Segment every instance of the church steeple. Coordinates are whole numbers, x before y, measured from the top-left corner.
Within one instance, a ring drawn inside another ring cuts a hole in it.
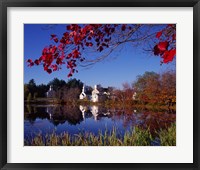
[[[80,99],[82,99],[86,98],[85,89],[84,83],[83,86],[81,94],[79,96]]]
[[[91,98],[92,102],[98,102],[98,97],[99,91],[97,89],[97,85],[95,85],[94,88],[93,92],[92,90],[92,94]]]

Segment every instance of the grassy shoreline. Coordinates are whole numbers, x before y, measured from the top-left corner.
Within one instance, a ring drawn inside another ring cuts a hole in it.
[[[100,130],[99,132],[96,136],[92,133],[86,133],[88,132],[71,135],[69,133],[65,132],[59,135],[57,135],[54,133],[43,136],[40,134],[31,139],[27,140],[24,141],[24,145],[27,146],[154,146],[156,142],[157,144],[155,145],[164,146],[176,146],[176,125],[174,122],[171,126],[166,129],[159,129],[156,133],[156,137],[151,134],[149,129],[143,129],[139,127],[136,127],[130,131],[125,132],[124,135],[118,135],[117,132],[117,128],[113,126],[113,130],[109,133],[110,132],[106,131],[103,134]]]

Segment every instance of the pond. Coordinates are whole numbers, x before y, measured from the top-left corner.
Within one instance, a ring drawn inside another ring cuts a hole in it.
[[[43,136],[54,133],[59,135],[65,132],[69,133],[71,135],[88,132],[97,135],[101,131],[103,134],[106,130],[109,134],[113,129],[115,127],[118,135],[123,135],[127,131],[136,126],[139,126],[143,128],[150,128],[150,131],[154,132],[155,130],[167,128],[172,123],[176,121],[176,116],[175,112],[171,110],[165,111],[160,111],[138,110],[136,108],[128,109],[110,109],[95,105],[87,106],[80,105],[78,106],[56,105],[25,105],[24,124],[24,139],[29,140],[40,134]]]

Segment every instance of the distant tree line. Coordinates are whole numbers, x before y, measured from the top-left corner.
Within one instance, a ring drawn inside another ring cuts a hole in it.
[[[113,87],[106,87],[108,88],[103,87],[99,84],[97,88],[100,93],[99,96],[100,102],[106,102],[109,104],[115,104],[117,103],[121,105],[125,105],[140,104],[144,105],[149,104],[173,106],[176,102],[176,75],[175,71],[167,71],[161,74],[153,72],[146,72],[142,75],[137,76],[137,79],[132,83],[122,83],[122,89],[118,89]],[[28,84],[24,84],[24,99],[28,101],[33,100],[38,98],[42,98],[46,97],[46,93],[49,89],[51,85],[55,93],[54,97],[57,101],[62,102],[77,102],[83,86],[83,82],[74,78],[75,79],[69,79],[66,83],[64,80],[60,80],[57,78],[55,78],[46,85],[44,84],[36,85],[34,79],[31,79]],[[93,87],[89,86],[85,86],[85,92],[88,97],[92,94]]]
[[[24,98],[25,100],[29,100],[38,98],[42,98],[47,97],[46,94],[50,87],[51,86],[52,86],[54,91],[55,91],[55,98],[62,98],[62,92],[65,91],[70,91],[68,90],[74,91],[74,89],[78,90],[80,92],[81,88],[82,90],[83,83],[79,80],[73,79],[69,79],[68,82],[63,81],[65,80],[60,80],[57,78],[55,78],[47,84],[43,84],[37,85],[36,84],[34,79],[32,79],[26,84],[24,84]],[[64,96],[64,93],[63,94]]]
[[[146,104],[155,105],[164,105],[169,107],[171,106],[175,106],[176,102],[176,75],[175,71],[167,71],[161,74],[160,74],[153,72],[146,72],[142,75],[137,76],[137,80],[132,83],[123,83],[122,85],[122,89],[114,89],[112,93],[111,99],[113,100],[109,101],[114,104],[115,103],[119,103],[123,105],[133,105],[131,104],[140,105],[148,105]]]

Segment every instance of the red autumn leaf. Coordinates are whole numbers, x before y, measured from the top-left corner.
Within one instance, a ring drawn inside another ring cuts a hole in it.
[[[43,55],[47,53],[48,53],[48,49],[49,48],[45,47],[42,52]]]
[[[56,53],[55,55],[54,53],[54,58],[57,58],[59,54],[60,53]]]
[[[60,41],[60,43],[65,44],[66,41],[65,38],[61,38]]]
[[[72,28],[71,24],[70,26],[69,24],[66,28],[67,30],[71,30]]]
[[[33,61],[30,59],[28,59],[27,62],[31,63]]]
[[[58,43],[58,38],[54,38],[53,40],[57,43]]]
[[[51,34],[51,37],[54,38],[57,36],[55,34]]]
[[[168,41],[164,41],[166,42],[159,42],[158,45],[158,49],[161,51],[166,51],[169,45]]]
[[[163,54],[167,49],[169,45],[170,44],[166,41],[164,42],[160,42],[156,45],[154,47],[154,51],[153,49],[154,55],[163,55]]]
[[[48,69],[48,67],[46,66],[44,66],[44,71],[47,71]]]
[[[33,62],[28,65],[30,67],[31,67],[35,64]]]
[[[162,31],[158,32],[157,31],[156,38],[160,38],[161,34],[162,36]]]
[[[41,64],[39,63],[41,62],[37,59],[33,62],[37,65]]]
[[[49,69],[46,71],[50,74],[53,72],[51,71],[53,70]]]
[[[57,49],[57,47],[55,46],[51,47],[50,46],[49,51],[50,53],[54,54]]]
[[[176,34],[174,34],[173,33],[172,38],[173,41],[176,40]]]
[[[69,33],[67,32],[66,32],[62,34],[65,36],[63,37],[68,38],[69,37]]]
[[[58,47],[58,48],[61,52],[64,48],[64,45],[63,44],[59,44]]]
[[[35,64],[34,63],[31,59],[28,59],[27,62],[29,63],[28,66],[31,67]]]
[[[122,31],[125,31],[126,27],[126,25],[124,23],[121,28]]]
[[[55,64],[56,65],[52,65],[51,68],[54,70],[52,71],[57,71],[58,70],[58,66]]]
[[[56,64],[60,65],[61,63],[62,65],[62,58],[60,56],[58,59],[57,57]]]
[[[72,75],[70,72],[68,75],[68,78],[73,76]]]
[[[80,52],[78,50],[74,50],[72,53],[73,53],[73,58],[78,58],[80,56]]]
[[[76,34],[74,37],[74,43],[77,45],[79,43],[80,39],[80,37]]]
[[[174,25],[172,24],[168,24],[168,27],[172,27]]]
[[[90,48],[92,45],[93,47],[93,43],[89,43]]]
[[[70,52],[67,56],[67,60],[68,59],[72,57],[72,54]]]
[[[109,28],[107,27],[105,27],[104,30],[106,33],[109,33]]]
[[[98,49],[99,52],[100,50],[100,53],[103,49],[103,47],[101,45]]]
[[[174,58],[176,54],[176,49],[172,49],[168,51],[165,51],[163,55],[163,57],[162,55],[163,61],[164,63],[168,63],[172,61],[173,61]]]
[[[158,45],[155,45],[154,48],[153,53],[154,51],[154,55],[156,55],[156,56],[160,54],[160,50],[158,49]]]

